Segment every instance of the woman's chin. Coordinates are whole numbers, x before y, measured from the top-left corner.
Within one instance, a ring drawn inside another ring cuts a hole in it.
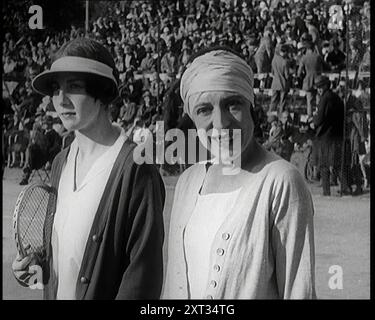
[[[219,154],[218,152],[212,153],[212,155],[215,160],[215,162],[222,164],[222,165],[231,166],[242,163],[241,162],[241,154],[242,154],[241,150],[237,150],[233,151],[226,149],[221,149]]]
[[[67,129],[69,131],[73,131],[77,130],[77,125],[72,121],[62,120],[62,123],[66,130]]]

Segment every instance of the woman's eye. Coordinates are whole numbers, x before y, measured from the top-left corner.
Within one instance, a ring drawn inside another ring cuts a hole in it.
[[[197,113],[198,115],[202,115],[205,116],[210,114],[211,112],[211,108],[209,107],[202,107],[197,109]]]
[[[85,87],[81,84],[77,83],[72,83],[71,85],[70,83],[70,88],[72,89],[79,90],[77,89],[82,89]]]
[[[53,84],[51,88],[53,93],[55,93],[59,90],[59,86],[57,84]]]
[[[228,109],[231,112],[237,112],[241,110],[241,105],[238,103],[231,103],[233,104],[229,104]]]

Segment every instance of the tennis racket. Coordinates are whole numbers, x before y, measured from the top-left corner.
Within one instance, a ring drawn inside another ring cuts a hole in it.
[[[44,227],[47,214],[55,205],[56,201],[56,193],[54,188],[42,183],[33,183],[33,184],[26,186],[19,195],[16,203],[13,218],[13,223],[14,237],[17,249],[21,257],[24,257],[31,254],[36,258],[37,264],[41,264],[46,256],[46,245]]]

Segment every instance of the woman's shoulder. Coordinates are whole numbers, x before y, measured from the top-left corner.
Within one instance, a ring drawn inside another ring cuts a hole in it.
[[[289,162],[281,158],[279,158],[269,163],[265,166],[262,178],[263,186],[269,186],[271,193],[275,195],[279,195],[283,194],[289,198],[294,200],[301,199],[308,199],[310,192],[307,184],[303,176],[295,166]]]
[[[260,172],[267,179],[269,179],[275,182],[281,182],[285,183],[290,182],[294,183],[297,181],[303,181],[303,178],[298,169],[294,165],[280,157],[272,154],[268,159],[267,163],[264,166]]]
[[[122,146],[117,157],[116,163],[121,164],[125,164],[132,166],[138,166],[143,164],[137,152],[136,153],[137,144],[127,137],[123,142]]]
[[[70,145],[69,145],[59,152],[55,157],[52,164],[52,169],[55,165],[56,166],[65,160],[69,151],[70,147]]]
[[[204,172],[203,168],[207,165],[208,161],[200,161],[202,162],[198,162],[193,165],[189,167],[180,175],[179,180],[184,180],[194,178],[205,173]]]
[[[161,177],[156,166],[155,165],[152,158],[146,156],[142,156],[141,151],[143,150],[140,148],[138,149],[139,145],[138,145],[129,139],[126,139],[123,144],[115,164],[119,175],[120,174],[128,172],[130,175],[134,174],[140,177],[147,177],[152,179],[156,181],[161,179]]]
[[[207,163],[207,161],[202,161],[204,162],[199,162],[189,167],[182,173],[178,179],[177,183],[176,188],[187,187],[192,183],[196,182],[199,178],[203,176],[205,172],[204,168]]]

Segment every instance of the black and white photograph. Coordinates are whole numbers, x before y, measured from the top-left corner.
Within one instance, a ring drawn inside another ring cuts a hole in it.
[[[173,319],[181,314],[227,316],[236,314],[236,304],[225,305],[226,300],[370,300],[370,195],[371,191],[370,0],[187,0],[91,1],[5,0],[2,4],[3,29],[2,64],[3,300],[148,300],[135,313]],[[184,309],[173,306],[175,300],[185,300]]]

